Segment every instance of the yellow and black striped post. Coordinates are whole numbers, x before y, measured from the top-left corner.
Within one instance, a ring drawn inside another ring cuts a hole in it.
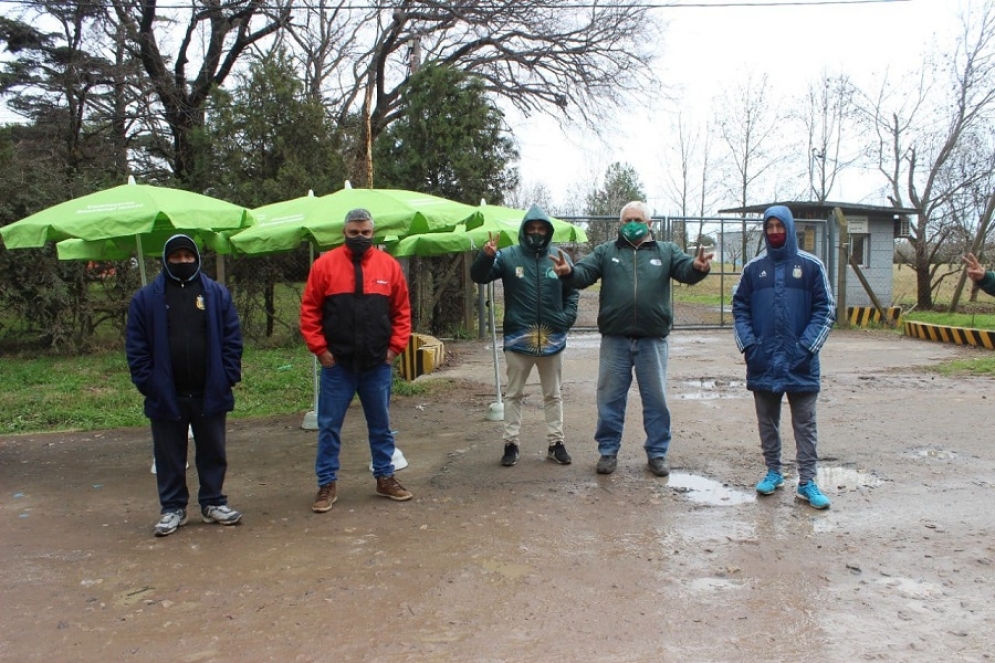
[[[847,308],[847,320],[851,326],[865,327],[872,323],[882,323],[881,315],[878,309],[872,306],[855,306]],[[885,314],[890,325],[895,326],[899,325],[901,320],[902,308],[893,306],[885,309]]]
[[[399,372],[402,378],[409,381],[413,380],[419,376],[433,371],[442,364],[445,358],[445,351],[443,342],[436,338],[425,334],[413,333],[407,347],[400,357]]]
[[[917,322],[906,321],[904,325],[905,335],[924,340],[974,346],[989,349],[995,349],[995,331],[921,323]]]

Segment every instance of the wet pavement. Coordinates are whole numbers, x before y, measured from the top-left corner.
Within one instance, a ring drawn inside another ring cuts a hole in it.
[[[975,350],[930,344],[883,333],[835,332],[823,355],[824,390],[819,403],[820,451],[819,484],[834,504],[819,512],[794,497],[793,445],[787,425],[785,485],[771,496],[757,496],[752,486],[764,475],[751,400],[729,331],[676,334],[672,342],[670,393],[674,422],[670,478],[653,477],[643,455],[638,392],[632,389],[618,472],[605,477],[594,473],[594,381],[597,370],[597,335],[571,337],[564,369],[567,444],[575,463],[564,467],[546,460],[538,380],[529,381],[520,461],[512,469],[499,466],[501,424],[484,418],[496,395],[490,347],[482,341],[451,344],[458,361],[427,378],[439,384],[431,397],[397,398],[392,421],[410,465],[397,476],[416,498],[399,504],[374,496],[359,407],[348,415],[338,502],[329,514],[312,514],[314,433],[300,430],[300,416],[230,424],[229,500],[246,515],[233,529],[192,521],[164,540],[150,535],[157,513],[145,430],[0,438],[0,589],[5,617],[0,622],[0,661],[606,661],[990,661],[995,651],[995,618],[989,606],[995,592],[995,451],[987,418],[995,380],[942,378],[921,367]]]

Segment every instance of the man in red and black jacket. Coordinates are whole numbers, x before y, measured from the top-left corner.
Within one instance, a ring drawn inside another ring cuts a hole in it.
[[[398,501],[410,500],[413,495],[394,479],[393,457],[395,444],[389,421],[389,402],[391,390],[393,361],[407,346],[412,331],[408,287],[399,263],[391,256],[372,247],[374,222],[369,211],[357,208],[346,215],[344,230],[345,244],[325,253],[312,264],[301,305],[301,330],[305,341],[322,366],[318,404],[318,446],[315,470],[319,489],[312,508],[317,514],[329,511],[337,498],[336,486],[343,420],[354,395],[358,394],[366,416],[377,494]]]

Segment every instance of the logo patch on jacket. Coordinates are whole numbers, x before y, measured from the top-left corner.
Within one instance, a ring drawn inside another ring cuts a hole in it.
[[[658,258],[653,258],[650,260],[650,264],[656,266],[662,266],[662,261]]]
[[[524,267],[522,266],[517,266],[515,269],[515,274],[516,278],[524,278]]]
[[[792,272],[792,276],[797,279],[803,278],[802,277],[802,269],[800,265],[795,265]]]
[[[203,296],[204,295],[198,295],[195,302],[196,308],[199,310],[206,310],[205,302]]]

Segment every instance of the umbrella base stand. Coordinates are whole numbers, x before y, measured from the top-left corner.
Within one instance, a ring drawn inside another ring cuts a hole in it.
[[[402,470],[408,466],[408,462],[399,447],[395,447],[392,457],[392,462],[395,472]],[[374,472],[372,461],[369,466],[370,473]]]
[[[491,403],[489,407],[488,412],[485,418],[489,421],[503,421],[504,415],[504,405],[500,401],[495,403]]]
[[[318,424],[317,415],[316,411],[308,411],[304,416],[301,426],[302,429],[307,430],[318,430]]]

